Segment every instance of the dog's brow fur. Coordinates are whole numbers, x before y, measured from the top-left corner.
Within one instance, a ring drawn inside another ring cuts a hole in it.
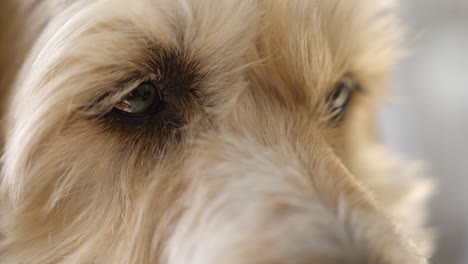
[[[0,62],[1,136],[4,143],[0,187],[0,263],[16,264],[89,263],[227,263],[368,263],[379,264],[426,263],[432,247],[431,236],[425,226],[425,200],[432,186],[413,163],[400,160],[380,145],[375,128],[376,109],[387,89],[391,71],[400,56],[401,30],[395,17],[392,1],[356,0],[91,0],[69,1],[52,0],[28,1],[1,0],[0,5]],[[158,112],[143,119],[119,116],[111,108],[140,84],[147,81],[155,82],[161,90],[164,105]],[[330,98],[344,76],[359,84],[340,120],[330,115]]]

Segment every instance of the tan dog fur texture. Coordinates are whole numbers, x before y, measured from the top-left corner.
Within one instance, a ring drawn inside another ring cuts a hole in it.
[[[299,263],[334,264],[342,263],[403,264],[426,263],[432,247],[430,234],[425,226],[425,199],[431,188],[430,181],[420,176],[416,166],[391,155],[380,145],[376,128],[376,109],[385,96],[392,69],[400,57],[400,30],[390,1],[358,0],[148,0],[4,1],[0,2],[0,49],[3,151],[0,193],[0,264],[155,263],[181,264],[242,263]],[[152,121],[135,124],[108,118],[113,105],[147,78],[166,83],[164,93],[171,112]],[[332,121],[327,111],[329,97],[342,76],[351,76],[363,89],[356,91],[342,121]]]

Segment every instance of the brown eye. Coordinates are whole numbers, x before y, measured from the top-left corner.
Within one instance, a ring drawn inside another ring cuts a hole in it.
[[[156,112],[161,106],[163,101],[160,89],[158,85],[153,82],[144,82],[138,86],[138,87],[128,94],[126,98],[115,105],[114,106],[114,112],[132,117],[139,117],[151,114]]]
[[[336,84],[334,92],[330,98],[330,112],[334,116],[340,117],[348,105],[353,93],[358,87],[358,84],[354,80],[349,77],[344,77]]]

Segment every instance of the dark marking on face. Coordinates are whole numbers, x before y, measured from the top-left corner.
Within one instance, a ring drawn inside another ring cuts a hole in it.
[[[138,68],[131,72],[125,82],[119,82],[116,92],[129,87],[129,84],[136,84],[135,89],[141,84],[152,82],[157,85],[161,98],[157,110],[149,114],[138,116],[125,115],[113,110],[118,102],[110,103],[115,105],[103,108],[109,109],[104,113],[85,117],[91,124],[105,135],[111,135],[123,144],[120,150],[124,153],[128,150],[146,155],[162,155],[165,149],[172,148],[185,137],[186,130],[185,126],[192,126],[196,121],[211,118],[204,112],[206,95],[202,88],[206,79],[200,71],[199,65],[194,59],[187,56],[182,52],[158,47],[148,48],[148,55]],[[115,94],[111,92],[104,95],[96,102],[87,107],[91,108]]]

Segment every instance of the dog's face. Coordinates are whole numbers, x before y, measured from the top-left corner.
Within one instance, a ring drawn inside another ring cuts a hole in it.
[[[6,116],[6,144],[3,162],[1,229],[4,237],[1,255],[7,263],[384,263],[425,263],[424,248],[416,239],[424,236],[420,226],[423,217],[418,202],[425,183],[407,173],[405,165],[390,158],[378,147],[374,129],[375,108],[384,90],[390,69],[398,55],[398,32],[395,21],[384,5],[371,0],[289,1],[180,0],[88,1],[80,0],[72,4],[48,2],[52,14],[47,26],[40,34],[13,90]]]

